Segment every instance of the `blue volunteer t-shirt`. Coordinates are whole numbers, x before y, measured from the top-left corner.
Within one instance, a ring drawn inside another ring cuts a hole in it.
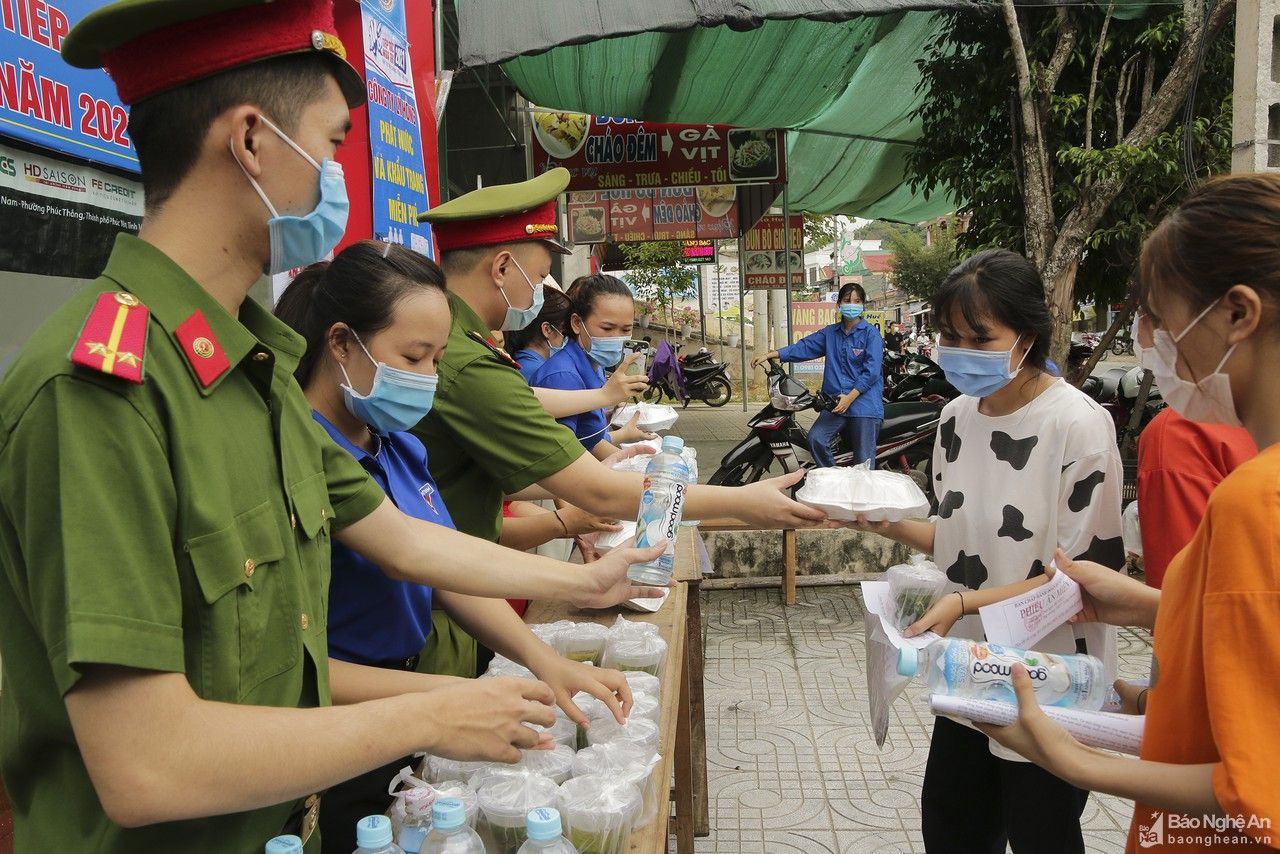
[[[562,350],[539,367],[530,381],[530,386],[566,390],[590,390],[602,388],[605,383],[604,373],[588,356],[576,340],[570,339]],[[560,423],[570,428],[589,452],[601,440],[608,440],[607,428],[608,424],[604,408],[557,419]]]
[[[784,362],[806,361],[825,356],[822,391],[836,398],[857,388],[860,395],[842,415],[849,418],[858,417],[883,419],[884,413],[882,364],[883,360],[883,340],[877,329],[864,319],[859,320],[848,332],[840,321],[818,330],[788,346],[778,349],[779,359]]]
[[[432,628],[432,587],[390,579],[378,566],[336,540],[332,542],[332,565],[329,601],[328,641],[330,654],[339,660],[367,664],[390,661],[419,655]],[[313,417],[343,449],[354,456],[404,514],[451,528],[455,527],[428,467],[424,444],[408,432],[374,434],[379,445],[373,455],[353,444],[321,414],[313,411]]]
[[[532,384],[532,380],[539,368],[546,363],[547,359],[539,352],[531,348],[525,348],[514,354],[513,358],[519,364],[521,372],[528,383]]]

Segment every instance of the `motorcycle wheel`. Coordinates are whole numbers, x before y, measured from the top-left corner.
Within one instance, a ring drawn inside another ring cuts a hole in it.
[[[707,405],[716,408],[726,405],[732,399],[732,387],[726,378],[718,376],[708,381],[704,387],[704,394],[702,398]]]
[[[767,471],[773,459],[771,454],[764,458],[753,460],[745,460],[731,467],[718,469],[709,479],[709,485],[724,486],[740,486],[759,481]]]

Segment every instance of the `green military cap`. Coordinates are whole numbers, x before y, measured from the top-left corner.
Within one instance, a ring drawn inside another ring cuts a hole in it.
[[[123,103],[132,104],[159,93],[249,63],[287,54],[314,53],[332,58],[337,81],[351,107],[365,102],[365,80],[346,60],[347,54],[334,25],[332,0],[116,0],[89,13],[65,36],[60,53],[70,65],[85,68],[103,67],[111,75]]]
[[[559,228],[555,199],[568,188],[571,173],[559,166],[529,181],[485,187],[465,194],[420,215],[419,221],[431,223],[437,245],[443,253],[453,250],[534,240],[542,240],[554,251],[565,254],[571,251],[558,240]]]

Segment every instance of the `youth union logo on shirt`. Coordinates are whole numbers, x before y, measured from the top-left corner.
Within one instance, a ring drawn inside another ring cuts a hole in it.
[[[430,483],[425,483],[420,486],[419,490],[420,494],[433,513],[438,514],[439,512],[435,504],[434,500],[436,492],[435,487]]]

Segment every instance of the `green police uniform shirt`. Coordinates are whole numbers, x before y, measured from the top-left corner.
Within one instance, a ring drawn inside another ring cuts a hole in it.
[[[449,296],[453,317],[448,346],[439,369],[439,382],[433,409],[413,431],[426,445],[433,473],[458,530],[493,541],[500,537],[502,497],[518,492],[568,466],[585,452],[572,432],[552,419],[530,389],[517,366],[470,336],[471,332],[486,340],[490,334],[484,323],[464,301],[452,292]]]
[[[330,533],[371,513],[386,497],[355,460],[326,437],[291,374],[305,346],[300,338],[250,299],[235,319],[166,255],[135,237],[120,235],[103,276],[61,308],[37,331],[0,386],[0,651],[4,668],[0,696],[0,767],[15,811],[15,850],[37,852],[251,852],[278,833],[298,802],[211,818],[123,830],[104,814],[76,745],[63,700],[90,664],[102,664],[185,674],[196,694],[208,700],[279,707],[312,707],[329,703],[326,633]],[[67,355],[100,293],[130,292],[150,311],[141,385],[72,364]],[[174,330],[201,311],[209,332],[185,355]],[[195,359],[227,358],[227,369],[205,386],[194,367]]]

